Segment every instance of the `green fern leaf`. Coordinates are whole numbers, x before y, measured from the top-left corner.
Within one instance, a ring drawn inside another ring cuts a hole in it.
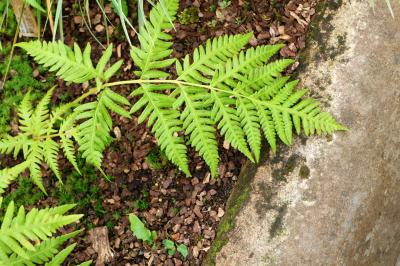
[[[33,109],[30,97],[30,91],[28,91],[21,102],[18,109],[19,122],[20,126],[19,127],[22,132],[27,132],[28,129],[32,127],[32,122],[31,117],[33,113]]]
[[[152,127],[152,131],[156,137],[162,150],[164,150],[168,158],[182,170],[185,174],[190,175],[186,151],[186,146],[184,145],[183,138],[178,136],[182,124],[179,119],[179,112],[171,108],[174,102],[172,98],[158,92],[172,87],[169,85],[162,85],[142,84],[141,87],[133,91],[132,95],[141,95],[140,100],[131,108],[131,114],[142,108],[145,108],[139,117],[139,124],[148,118],[148,126]],[[150,12],[150,21],[145,21],[145,26],[140,30],[139,41],[142,49],[132,47],[131,51],[131,55],[135,63],[140,67],[140,71],[135,72],[141,79],[164,78],[169,75],[160,69],[170,66],[176,60],[167,58],[172,52],[170,40],[173,38],[163,31],[171,28],[168,17],[174,19],[178,6],[178,0],[169,0],[164,2],[166,8],[169,13],[165,13],[159,2]]]
[[[0,141],[0,152],[4,154],[13,154],[13,155],[15,159],[21,150],[25,150],[29,147],[28,146],[32,144],[32,142],[27,136],[23,135],[19,135],[15,136],[16,137],[6,135]]]
[[[61,174],[59,170],[58,163],[58,157],[59,147],[58,143],[51,139],[48,139],[43,142],[43,156],[45,161],[61,183],[62,183]]]
[[[141,123],[148,118],[147,126],[152,127],[152,131],[157,139],[162,150],[164,150],[168,159],[178,166],[185,174],[190,175],[188,167],[188,162],[186,152],[186,146],[184,145],[183,138],[178,136],[178,133],[181,129],[181,123],[179,119],[179,112],[174,109],[170,109],[174,103],[174,99],[166,95],[146,91],[151,88],[158,89],[158,85],[153,85],[151,86],[146,86],[147,88],[142,87],[145,93],[139,101],[132,107],[131,112],[135,112],[143,106],[146,105],[144,110],[139,117],[138,122]]]
[[[76,111],[80,112],[75,119],[88,119],[78,126],[78,137],[79,149],[86,161],[95,166],[96,168],[101,169],[101,164],[103,156],[102,152],[111,141],[111,136],[109,135],[112,125],[112,120],[102,100],[103,92],[98,97],[97,101],[84,104],[76,108]]]
[[[228,60],[225,65],[220,65],[218,70],[213,77],[210,85],[213,87],[217,87],[221,89],[229,89],[234,86],[239,82],[236,81],[245,81],[249,82],[246,78],[247,74],[252,71],[252,70],[261,66],[273,56],[278,51],[284,46],[282,45],[267,45],[263,46],[260,46],[246,50],[246,52],[240,52],[239,55],[235,55],[232,59]]]
[[[241,120],[241,125],[247,138],[247,141],[253,153],[256,162],[258,162],[260,158],[261,140],[261,136],[258,113],[255,105],[251,103],[248,99],[239,98],[236,103],[237,109],[237,115]]]
[[[53,257],[51,261],[45,264],[47,266],[58,266],[62,265],[65,260],[67,257],[73,250],[76,246],[76,243],[70,245],[61,251],[55,256]]]
[[[33,56],[36,61],[46,67],[50,67],[49,72],[57,71],[56,75],[67,81],[78,83],[82,83],[94,78],[101,78],[97,71],[93,68],[90,57],[90,45],[88,44],[83,54],[78,46],[74,44],[74,50],[60,42],[41,42],[38,40],[34,41],[15,44],[27,51],[29,55]]]
[[[79,149],[82,153],[82,156],[91,164],[100,170],[101,170],[101,164],[103,156],[103,152],[112,139],[109,132],[112,128],[112,119],[107,109],[115,112],[123,116],[129,117],[129,112],[124,109],[121,105],[130,103],[123,97],[107,88],[102,91],[98,96],[97,101],[88,103],[79,106],[74,110],[78,113],[75,119],[78,120],[86,120],[77,126],[78,134],[77,138],[79,145]]]
[[[217,38],[208,40],[205,46],[200,46],[194,50],[192,58],[193,62],[190,64],[190,57],[188,54],[184,59],[182,66],[178,60],[176,63],[176,67],[178,76],[177,80],[183,80],[189,82],[202,84],[201,83],[209,84],[210,80],[207,76],[212,76],[217,69],[219,65],[226,63],[227,61],[239,52],[252,36],[252,32],[246,34],[230,35],[221,36]]]
[[[0,170],[0,195],[4,193],[6,189],[19,175],[22,171],[23,172],[29,165],[26,161],[13,167]]]
[[[37,105],[31,118],[31,124],[32,122],[30,133],[37,136],[43,135],[47,133],[48,131],[48,124],[50,116],[49,115],[49,106],[51,98],[53,93],[54,87],[52,89],[48,90],[44,97],[41,99]]]
[[[270,110],[267,110],[262,106],[258,104],[256,105],[260,120],[260,124],[262,129],[264,133],[264,135],[268,142],[271,148],[274,153],[276,152],[276,133],[275,126],[272,120],[272,116]]]
[[[31,242],[36,242],[45,241],[60,228],[66,225],[74,222],[81,218],[82,215],[64,215],[61,211],[70,209],[70,206],[65,207],[61,206],[57,209],[45,209],[39,210],[34,208],[26,214],[24,207],[20,207],[16,216],[14,216],[14,202],[11,202],[7,207],[0,229],[0,256],[4,258],[7,254],[14,253],[18,256],[24,259],[30,260],[29,251],[34,252],[38,250],[33,246]]]
[[[167,77],[168,74],[160,70],[158,70],[169,66],[176,61],[173,59],[164,59],[172,53],[171,47],[173,43],[169,41],[173,38],[168,34],[163,31],[171,29],[171,25],[168,20],[170,19],[174,20],[178,7],[178,0],[168,0],[164,1],[167,12],[164,12],[163,7],[159,2],[152,9],[150,13],[150,21],[145,20],[145,24],[143,28],[140,29],[138,36],[140,42],[141,48],[131,47],[131,55],[136,65],[140,66],[140,71],[134,73],[144,79]]]
[[[207,164],[210,168],[212,176],[216,176],[219,160],[218,149],[213,122],[211,118],[211,113],[208,109],[209,105],[204,102],[209,99],[209,95],[206,89],[182,86],[176,89],[173,96],[178,98],[174,104],[176,108],[185,103],[185,108],[181,115],[183,122],[183,126],[185,133],[190,135],[190,143],[203,157]],[[191,64],[189,55],[186,56],[182,66],[177,60],[176,67],[178,76],[177,80],[182,80],[188,82],[202,84],[210,84],[210,79],[206,76],[212,76],[220,64],[224,64],[227,60],[237,54],[240,50],[248,41],[253,34],[249,33],[243,35],[223,36],[207,41],[205,47],[201,46],[195,49],[193,55],[193,61]]]
[[[72,138],[72,134],[75,133],[75,123],[76,117],[78,114],[78,112],[74,112],[65,119],[61,125],[59,130],[60,134],[60,144],[66,157],[71,164],[73,165],[76,170],[80,173],[80,171],[76,160],[74,144],[71,138]]]
[[[69,239],[74,237],[82,231],[80,230],[67,234],[57,237],[50,238],[39,243],[34,246],[35,250],[34,251],[28,250],[24,250],[29,258],[29,259],[22,257],[17,254],[13,254],[8,258],[3,260],[5,264],[11,266],[28,265],[32,265],[36,264],[41,265],[48,262],[53,258],[59,253],[59,249],[62,245],[64,243]]]
[[[41,167],[41,162],[43,158],[42,153],[43,155],[43,151],[40,143],[36,142],[34,142],[30,147],[28,152],[25,156],[26,160],[29,164],[29,166],[30,176],[34,183],[46,194],[47,194],[43,185]]]
[[[174,104],[176,109],[179,107],[180,103],[185,103],[185,109],[181,114],[181,118],[183,121],[183,129],[185,130],[185,134],[189,135],[189,142],[200,154],[210,168],[212,176],[216,176],[217,174],[219,159],[218,148],[218,144],[216,140],[214,124],[210,117],[211,117],[211,113],[206,103],[207,101],[208,95],[203,88],[188,87],[182,86],[180,88],[175,90],[174,93],[180,94]]]
[[[230,98],[229,90],[240,82],[249,82],[246,77],[246,76],[251,70],[260,66],[279,50],[283,46],[279,45],[274,46],[260,46],[255,49],[251,48],[245,52],[241,52],[228,61],[225,65],[220,66],[219,70],[214,75],[210,85],[217,88],[228,91],[226,92],[211,90],[211,99],[214,105],[212,113],[212,117],[218,126],[225,138],[232,146],[240,151],[251,160],[254,160],[247,146],[245,135],[240,122],[242,119],[239,118],[235,110],[229,106],[234,104],[234,100]],[[249,125],[247,128],[251,133],[253,145],[255,147],[256,140],[254,127],[251,131]],[[258,153],[257,148],[254,153]],[[247,120],[255,120],[250,118]]]
[[[253,93],[255,94],[251,95],[258,99],[263,100],[268,100],[270,99],[277,94],[282,87],[287,83],[290,77],[278,77],[280,78],[276,78],[272,83],[267,85],[255,92]]]

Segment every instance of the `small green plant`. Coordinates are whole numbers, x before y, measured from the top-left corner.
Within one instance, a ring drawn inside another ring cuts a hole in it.
[[[174,241],[166,239],[162,241],[164,242],[163,243],[164,247],[167,251],[168,254],[172,256],[173,255],[178,251],[185,259],[188,255],[188,249],[186,245],[182,244],[177,245]]]
[[[217,5],[214,4],[210,5],[209,10],[209,11],[214,13],[214,11],[215,13],[217,9]]]
[[[36,99],[42,96],[44,92],[48,90],[54,82],[54,77],[49,75],[46,82],[41,82],[33,77],[32,74],[33,70],[29,61],[25,55],[22,56],[18,55],[13,57],[10,66],[10,72],[9,79],[5,82],[1,92],[0,111],[0,136],[4,134],[10,130],[9,124],[11,115],[17,104],[21,102],[25,94],[25,89],[30,87],[33,91],[32,98]],[[6,72],[8,62],[0,62],[0,76],[4,76]],[[9,47],[4,47],[4,54],[9,52]],[[43,75],[43,68],[39,68],[39,73]]]
[[[150,245],[154,245],[154,243],[157,238],[157,232],[155,231],[151,231],[145,227],[144,223],[134,214],[129,214],[129,219],[131,226],[131,230],[136,237],[136,238],[145,242]]]
[[[240,25],[242,22],[242,18],[240,17],[236,17],[235,20],[235,24]]]
[[[134,208],[140,211],[143,211],[148,209],[149,208],[149,204],[147,200],[139,199],[140,200],[135,200],[133,203]]]
[[[179,14],[178,19],[179,17],[179,22],[183,25],[193,24],[198,22],[199,20],[199,12],[200,12],[198,7],[188,7],[190,8],[186,8]]]
[[[220,0],[218,3],[218,4],[221,9],[225,9],[231,5],[231,1],[229,0]]]
[[[162,168],[167,165],[167,159],[164,153],[157,148],[150,151],[146,158],[146,161],[150,168],[153,169],[157,170]]]
[[[83,215],[63,215],[68,211],[74,207],[74,205],[65,205],[54,208],[46,208],[41,210],[34,208],[27,213],[22,205],[18,210],[17,215],[14,215],[15,211],[15,206],[14,202],[10,202],[7,207],[0,228],[0,266],[17,265],[60,265],[73,250],[77,244],[72,244],[62,250],[63,244],[68,240],[81,232],[80,230],[75,231],[70,233],[55,237],[54,234],[57,230],[80,219]],[[91,265],[87,261],[84,265]],[[2,199],[0,196],[0,209]]]
[[[62,182],[57,160],[60,149],[77,170],[75,143],[84,160],[101,171],[103,152],[113,139],[110,133],[112,126],[111,112],[129,118],[132,113],[139,113],[138,123],[146,122],[157,139],[158,144],[169,160],[180,168],[186,175],[190,176],[187,152],[187,145],[191,145],[205,160],[213,177],[218,174],[219,155],[218,151],[217,130],[230,146],[240,151],[253,162],[259,161],[263,133],[272,150],[276,150],[278,139],[289,146],[292,142],[294,130],[298,135],[303,131],[306,135],[326,133],[330,134],[338,130],[347,130],[328,113],[320,111],[318,100],[303,97],[308,90],[295,90],[298,81],[289,81],[289,77],[281,74],[294,61],[285,59],[268,62],[284,45],[265,45],[245,50],[244,47],[252,37],[252,33],[218,37],[208,41],[194,50],[193,55],[186,55],[182,61],[170,57],[172,52],[172,36],[168,33],[172,28],[169,18],[175,19],[179,0],[165,0],[166,15],[162,4],[158,3],[150,12],[150,19],[138,32],[140,47],[131,46],[131,56],[138,70],[134,72],[138,78],[133,80],[109,82],[122,65],[121,60],[107,67],[112,55],[112,44],[108,47],[94,68],[91,57],[91,48],[89,43],[83,51],[75,43],[73,49],[60,42],[45,42],[35,41],[19,43],[18,46],[26,50],[35,60],[66,81],[74,83],[90,82],[93,86],[72,102],[49,108],[52,90],[48,92],[34,109],[28,92],[19,109],[19,134],[0,139],[0,152],[16,156],[22,154],[25,161],[12,171],[21,170],[15,175],[8,175],[4,182],[11,183],[19,173],[28,168],[32,179],[44,191],[41,176],[40,166],[44,161]],[[133,86],[131,95],[139,98],[132,106],[128,100],[112,89],[123,84]],[[177,76],[173,80],[165,69],[175,64]],[[91,101],[81,103],[90,96],[94,96]]]

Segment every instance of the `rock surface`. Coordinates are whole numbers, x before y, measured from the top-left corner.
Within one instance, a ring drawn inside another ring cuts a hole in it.
[[[366,1],[344,1],[339,9],[324,15],[322,28],[313,36],[317,41],[310,45],[309,63],[299,76],[305,86],[312,90],[312,96],[326,100],[325,109],[331,112],[345,125],[350,128],[349,132],[337,133],[331,138],[318,137],[299,139],[293,147],[281,150],[281,154],[271,155],[259,168],[251,184],[249,200],[236,218],[236,225],[230,233],[228,242],[216,256],[216,265],[395,265],[400,262],[400,67],[400,8],[394,9],[397,18],[391,19],[383,0],[376,8],[376,15],[372,14]]]

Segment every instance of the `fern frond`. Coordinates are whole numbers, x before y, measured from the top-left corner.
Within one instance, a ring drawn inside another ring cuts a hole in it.
[[[136,65],[140,66],[140,71],[134,73],[144,79],[160,78],[169,76],[168,74],[160,70],[161,69],[170,66],[176,59],[166,59],[172,52],[171,47],[173,43],[169,41],[173,38],[169,34],[164,32],[166,30],[171,29],[172,25],[169,21],[174,20],[179,4],[178,0],[163,0],[164,10],[161,3],[157,3],[152,9],[150,13],[150,21],[145,20],[144,26],[140,30],[138,36],[141,47],[141,49],[135,47],[131,47],[131,55]]]
[[[59,147],[58,143],[53,140],[54,139],[48,138],[50,139],[46,139],[43,143],[43,156],[45,161],[61,183],[62,183],[61,174],[59,170],[58,163],[58,159]]]
[[[93,165],[101,171],[101,164],[103,156],[103,152],[112,139],[109,132],[112,128],[112,119],[107,109],[115,112],[122,116],[129,117],[129,112],[124,109],[122,105],[129,103],[124,97],[111,91],[111,90],[107,88],[100,92],[96,101],[87,103],[77,107],[74,111],[78,113],[75,119],[78,120],[86,120],[77,126],[78,134],[77,138],[79,145],[79,149],[86,161]]]
[[[313,99],[301,99],[308,90],[303,90],[293,91],[298,82],[294,81],[288,83],[282,86],[282,82],[287,80],[278,78],[270,84],[270,91],[266,90],[264,96],[268,94],[268,97],[274,96],[269,101],[257,99],[261,96],[257,92],[251,95],[247,94],[236,94],[238,107],[241,108],[240,114],[245,118],[242,102],[246,100],[249,108],[258,112],[259,122],[270,145],[274,152],[276,149],[276,134],[286,145],[291,145],[293,126],[299,135],[302,127],[304,132],[307,136],[311,134],[331,133],[338,130],[346,130],[346,128],[339,124],[330,114],[322,112],[319,107],[319,102]],[[254,117],[254,111],[253,114],[249,117]],[[252,121],[256,121],[255,117]],[[246,123],[244,127],[246,131]],[[249,142],[251,141],[248,135]]]
[[[22,172],[30,165],[25,161],[25,162],[19,164],[11,168],[8,168],[0,170],[0,195],[4,193],[6,189],[19,175]]]
[[[273,46],[260,46],[255,49],[251,48],[245,52],[240,52],[238,56],[237,54],[224,65],[219,66],[218,72],[216,71],[210,84],[213,87],[219,88],[228,92],[211,90],[211,101],[213,102],[212,119],[217,123],[219,128],[227,141],[235,148],[239,150],[251,160],[254,160],[252,155],[248,148],[245,137],[245,133],[241,125],[241,121],[243,118],[238,117],[237,113],[234,108],[229,107],[234,104],[234,100],[230,98],[229,91],[241,81],[242,82],[251,83],[246,77],[251,70],[260,66],[279,50],[283,46],[279,45],[275,45]],[[258,138],[255,134],[251,134],[253,145],[255,147]],[[247,125],[248,133],[252,132],[255,133],[254,127],[251,131]],[[248,119],[248,121],[254,120],[254,117]],[[258,152],[256,148],[255,150],[256,157]]]
[[[34,135],[43,135],[47,133],[48,132],[49,112],[49,106],[50,102],[54,89],[54,87],[47,91],[47,92],[37,105],[31,118],[31,121],[32,125],[29,131],[29,133],[33,134]]]
[[[217,38],[207,40],[205,46],[200,46],[194,50],[192,58],[188,55],[185,56],[182,65],[178,60],[176,63],[176,68],[178,76],[177,80],[182,80],[194,83],[210,83],[209,77],[212,76],[219,66],[227,62],[227,60],[231,58],[239,52],[252,36],[251,32],[246,34],[230,35],[221,36]]]
[[[139,124],[148,118],[148,126],[152,127],[152,131],[155,135],[162,150],[164,150],[168,158],[175,164],[185,173],[190,176],[186,151],[186,146],[184,145],[183,138],[178,136],[182,124],[179,118],[179,112],[171,108],[174,102],[172,98],[157,92],[158,91],[170,88],[172,86],[146,84],[142,84],[140,88],[134,90],[132,95],[141,95],[140,100],[131,108],[131,114],[142,108],[145,108],[139,117]],[[163,31],[172,28],[169,19],[175,17],[178,6],[178,0],[163,1],[168,13],[163,12],[163,8],[159,2],[150,12],[150,21],[145,21],[145,25],[140,31],[138,38],[142,49],[132,47],[131,51],[131,55],[135,63],[140,67],[140,71],[134,72],[142,79],[165,78],[169,74],[160,70],[171,65],[176,60],[167,58],[172,52],[170,39],[171,41],[172,37]]]
[[[8,254],[12,252],[23,258],[30,259],[26,251],[36,251],[35,247],[31,243],[31,241],[41,241],[46,240],[61,227],[74,222],[81,218],[82,215],[71,215],[53,214],[50,208],[39,210],[35,208],[26,213],[24,207],[20,207],[17,215],[14,218],[14,204],[12,201],[7,207],[0,230],[0,244],[1,242],[0,251],[4,254]]]
[[[32,124],[31,117],[33,113],[33,109],[30,96],[30,91],[28,91],[21,102],[18,108],[19,124],[20,124],[19,129],[23,132],[27,132],[28,129],[31,128]]]
[[[249,81],[246,77],[252,70],[261,66],[267,61],[283,47],[283,45],[266,45],[264,46],[260,46],[246,50],[246,52],[240,52],[239,55],[236,55],[224,65],[220,65],[218,70],[213,77],[210,85],[213,87],[217,87],[223,89],[229,89],[234,86],[240,81]]]
[[[42,265],[48,262],[53,258],[59,254],[59,250],[62,245],[69,239],[74,237],[82,231],[80,230],[67,234],[57,237],[53,237],[43,241],[35,245],[34,244],[35,251],[24,249],[29,259],[22,257],[15,253],[10,256],[3,262],[7,265],[13,266],[26,265]]]
[[[281,73],[290,65],[295,61],[288,59],[281,59],[251,70],[245,78],[243,82],[239,82],[235,87],[234,90],[238,92],[253,93],[258,93],[263,94],[265,90],[269,91],[270,95],[274,95],[274,90],[271,89],[271,85],[275,83],[275,79],[282,79]],[[283,86],[286,82],[281,85]],[[283,77],[284,79],[288,77]]]
[[[76,245],[76,243],[75,243],[68,246],[57,254],[57,255],[52,258],[50,262],[46,263],[45,266],[57,266],[62,265],[65,260],[70,253],[72,252]]]
[[[140,88],[144,93],[139,101],[132,107],[131,112],[132,113],[137,111],[144,106],[146,106],[139,117],[138,122],[141,123],[147,119],[148,119],[147,125],[152,128],[152,131],[155,135],[162,150],[164,150],[168,159],[178,166],[185,174],[190,175],[188,167],[188,162],[186,152],[186,146],[184,145],[183,138],[178,136],[178,133],[181,129],[182,122],[179,119],[179,112],[176,110],[171,108],[174,102],[173,98],[166,95],[152,92],[147,90],[152,89],[157,90],[159,86],[157,85],[151,85]]]
[[[15,45],[27,51],[35,60],[37,62],[45,67],[49,67],[51,72],[56,72],[56,75],[60,77],[66,81],[70,81],[76,83],[81,83],[95,78],[100,81],[107,81],[119,69],[123,61],[119,61],[112,66],[105,72],[104,71],[107,64],[110,59],[112,51],[112,45],[109,46],[100,59],[95,69],[91,59],[91,47],[88,43],[83,53],[78,45],[74,42],[74,48],[72,49],[61,42],[48,42],[36,40],[37,41],[22,42]]]
[[[247,157],[254,162],[253,156],[248,148],[245,137],[245,134],[241,126],[240,118],[239,118],[235,109],[231,107],[235,102],[228,93],[216,91],[211,91],[210,95],[211,95],[210,99],[213,104],[211,115],[211,117],[217,125],[220,132],[225,138],[232,146],[240,151]]]
[[[15,159],[21,150],[26,150],[31,143],[32,145],[32,141],[25,135],[18,135],[14,137],[12,136],[6,135],[0,141],[0,153],[7,154],[13,154],[13,155]]]
[[[174,95],[176,97],[175,108],[185,103],[185,110],[181,113],[181,117],[185,131],[190,137],[190,143],[203,157],[209,167],[213,176],[217,175],[217,169],[219,161],[218,148],[210,110],[209,109],[210,105],[205,103],[209,98],[208,92],[202,88],[198,88],[181,86],[175,90]],[[242,47],[248,42],[253,34],[249,33],[248,34],[227,36],[222,36],[212,40],[208,40],[205,46],[200,46],[194,50],[192,62],[189,55],[186,56],[182,66],[177,60],[176,67],[178,76],[177,80],[182,80],[188,82],[202,84],[210,84],[210,78],[218,68],[219,65],[223,64],[229,59],[239,52]]]
[[[53,72],[57,71],[56,75],[67,81],[78,83],[82,83],[96,77],[99,78],[101,77],[93,67],[92,62],[90,58],[91,48],[88,43],[83,54],[78,45],[74,45],[74,50],[67,46],[61,42],[48,42],[36,40],[37,41],[23,42],[15,45],[27,51],[28,54],[34,57],[35,61],[41,64],[45,67],[50,67],[49,71]]]
[[[216,130],[213,126],[213,122],[211,119],[211,113],[207,104],[207,101],[209,96],[204,88],[179,86],[181,88],[176,89],[172,95],[173,97],[175,93],[179,95],[174,103],[174,108],[177,109],[183,103],[185,103],[185,108],[181,114],[180,120],[181,118],[183,121],[183,127],[186,135],[189,135],[189,142],[204,159],[210,169],[212,176],[216,176],[219,161],[218,146],[215,135]]]
[[[255,105],[251,103],[248,99],[238,98],[236,103],[237,111],[237,116],[240,118],[241,122],[240,122],[248,142],[250,148],[254,156],[256,162],[258,162],[260,158],[261,142],[261,137],[259,119],[259,115]]]
[[[78,112],[74,112],[65,119],[61,125],[59,130],[60,134],[60,144],[66,157],[71,164],[73,165],[76,170],[80,173],[80,171],[76,160],[74,144],[72,140],[72,136],[75,132],[75,123],[76,117],[78,114]]]
[[[81,112],[75,119],[88,119],[78,126],[78,137],[79,149],[86,161],[95,166],[96,168],[101,169],[101,164],[103,156],[102,152],[111,141],[111,137],[109,133],[112,125],[111,117],[108,112],[101,98],[103,94],[100,94],[97,101],[84,104],[76,108],[76,111]]]
[[[41,162],[43,158],[43,151],[41,145],[41,143],[37,142],[33,142],[33,143],[30,147],[26,155],[25,153],[25,158],[29,165],[30,176],[34,183],[46,194],[47,194],[43,185],[42,178],[41,166]]]

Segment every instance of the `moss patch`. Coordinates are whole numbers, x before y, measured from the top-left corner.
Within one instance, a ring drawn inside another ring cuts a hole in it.
[[[180,23],[184,25],[193,24],[198,22],[199,20],[199,12],[200,12],[198,7],[188,7],[190,8],[186,8],[179,14],[178,18]]]
[[[45,82],[40,81],[34,78],[32,75],[33,70],[26,55],[15,55],[12,59],[8,75],[8,79],[4,84],[1,95],[0,106],[0,135],[9,131],[10,129],[9,125],[12,112],[20,102],[28,90],[31,90],[31,95],[33,99],[39,99],[43,94],[46,91],[54,84],[54,76],[49,76]],[[0,63],[0,76],[4,77],[7,67],[8,59]],[[9,49],[5,49],[0,55],[0,57],[4,58],[8,57]],[[44,68],[39,68],[39,73],[41,74],[45,73]]]
[[[228,241],[228,234],[235,226],[235,218],[239,212],[243,207],[248,200],[250,195],[250,186],[249,186],[253,179],[257,170],[257,166],[248,162],[242,169],[241,173],[239,176],[238,181],[233,190],[227,202],[226,210],[225,214],[217,228],[216,237],[204,261],[203,260],[203,265],[208,266],[215,265],[216,261],[216,255]]]

